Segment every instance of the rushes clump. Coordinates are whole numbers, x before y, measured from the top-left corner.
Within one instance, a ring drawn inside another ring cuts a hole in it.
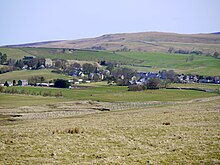
[[[65,130],[61,130],[57,129],[52,131],[52,134],[67,134],[65,133],[72,134],[76,134],[83,133],[83,131],[80,131],[79,127],[74,127],[76,128],[70,128]]]

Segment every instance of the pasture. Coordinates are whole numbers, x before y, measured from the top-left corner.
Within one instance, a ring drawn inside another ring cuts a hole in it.
[[[74,100],[89,100],[107,102],[134,102],[157,101],[184,101],[193,99],[217,96],[217,94],[205,92],[189,90],[178,90],[168,89],[152,90],[138,91],[140,92],[132,91],[128,91],[128,88],[123,86],[110,86],[106,85],[102,85],[97,87],[91,87],[68,89],[49,88],[43,87],[9,87],[6,89],[10,89],[14,88],[18,90],[19,91],[25,90],[30,96],[33,92],[36,93],[40,93],[47,92],[53,94],[61,92],[63,96],[63,98],[61,99]]]
[[[10,81],[12,82],[14,80],[18,81],[19,80],[27,80],[33,76],[43,76],[45,79],[47,81],[59,78],[64,79],[71,79],[71,77],[69,76],[65,76],[67,75],[52,73],[51,71],[53,70],[49,69],[42,69],[40,70],[21,70],[10,72],[5,73],[0,75],[0,82],[3,83],[6,81]]]
[[[219,68],[220,64],[220,60],[215,58],[203,55],[178,54],[172,54],[153,52],[155,53],[147,52],[120,52],[98,51],[72,50],[66,49],[65,52],[62,52],[62,49],[50,48],[4,48],[0,48],[3,53],[7,53],[8,57],[16,59],[21,58],[26,55],[34,55],[38,57],[41,57],[55,59],[75,60],[84,61],[100,61],[104,60],[107,62],[115,62],[121,64],[122,66],[132,68],[138,71],[159,71],[165,69],[167,70],[172,69],[176,71],[177,73],[196,74],[208,76],[220,76],[220,70]]]
[[[0,47],[0,52],[7,54],[7,58],[10,59],[10,58],[18,60],[18,59],[22,59],[25,55],[26,56],[32,55],[18,48],[12,48],[4,47]]]
[[[134,65],[132,65],[128,66],[128,67],[141,71],[160,71],[164,69],[168,70],[171,69],[175,70],[178,73],[192,74],[196,74],[210,76],[218,76],[220,75],[220,71],[219,67],[220,65],[220,61],[219,59],[215,59],[212,57],[198,55],[180,54],[174,54],[156,53],[136,52],[128,52],[124,53],[119,53],[125,57],[134,58],[138,60],[142,60],[142,62],[140,63],[134,63]],[[192,58],[194,59],[191,61],[187,61],[185,60]]]

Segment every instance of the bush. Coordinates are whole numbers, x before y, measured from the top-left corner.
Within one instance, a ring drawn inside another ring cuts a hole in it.
[[[51,96],[52,96],[52,95],[51,91],[47,91],[49,92],[44,92],[43,95],[44,97]]]
[[[56,79],[54,82],[54,87],[61,88],[67,88],[71,85],[70,84],[67,80],[60,79]]]
[[[161,80],[158,78],[153,78],[149,80],[146,85],[147,89],[159,89],[160,88]]]
[[[145,87],[142,85],[129,85],[128,89],[129,87],[128,91],[140,91],[145,90]]]
[[[57,93],[56,92],[54,96],[57,97],[62,97],[63,95],[61,91]]]
[[[28,79],[29,84],[32,85],[36,85],[36,83],[41,83],[45,81],[45,78],[42,76],[32,76],[32,77]]]
[[[0,93],[3,93],[4,91],[4,87],[2,86],[0,86]]]

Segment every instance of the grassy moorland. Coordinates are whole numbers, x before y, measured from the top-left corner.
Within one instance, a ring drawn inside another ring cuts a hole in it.
[[[176,50],[199,50],[205,53],[217,51],[220,52],[220,38],[218,34],[177,34],[173,33],[155,32],[140,32],[138,33],[129,33],[109,34],[103,35],[99,37],[93,38],[74,40],[52,41],[50,42],[34,43],[22,45],[17,45],[20,47],[34,47],[57,48],[70,48],[87,49],[89,48],[94,50],[94,46],[107,50],[112,51],[120,50],[126,48],[135,51],[159,52],[166,53],[170,47],[174,48]]]
[[[66,79],[71,78],[71,77],[64,75],[60,74],[52,73],[50,69],[42,69],[40,70],[22,70],[10,72],[5,73],[0,75],[0,82],[4,83],[6,81],[10,81],[12,82],[14,80],[22,80],[22,79],[26,80],[32,77],[33,76],[43,76],[45,79],[47,81],[59,78]]]
[[[77,117],[73,117],[53,119],[46,119],[20,120],[17,116],[12,120],[10,116],[4,115],[0,115],[0,158],[2,164],[220,164],[219,127],[220,113],[219,108],[220,99],[209,101],[163,106],[129,110],[112,112],[105,112]]]

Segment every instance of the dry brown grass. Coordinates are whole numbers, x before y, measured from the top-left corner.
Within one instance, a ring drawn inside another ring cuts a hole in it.
[[[167,52],[170,46],[177,50],[181,49],[190,50],[201,50],[205,52],[205,53],[209,52],[220,51],[220,36],[211,34],[178,34],[172,33],[150,32],[143,32],[141,33],[131,33],[115,34],[105,35],[95,38],[75,40],[69,40],[56,42],[46,43],[40,45],[36,45],[36,47],[59,48],[72,48],[85,49],[90,48],[94,46],[100,46],[108,50],[119,50],[125,47],[134,51],[163,52]],[[35,46],[34,44],[30,46]]]
[[[208,100],[205,102],[195,102],[176,105],[168,105],[157,107],[119,111],[101,113],[75,117],[54,119],[28,120],[16,121],[12,122],[8,121],[3,125],[0,125],[0,156],[1,164],[148,164],[220,164],[220,99],[216,100]],[[170,125],[162,125],[169,122]]]

